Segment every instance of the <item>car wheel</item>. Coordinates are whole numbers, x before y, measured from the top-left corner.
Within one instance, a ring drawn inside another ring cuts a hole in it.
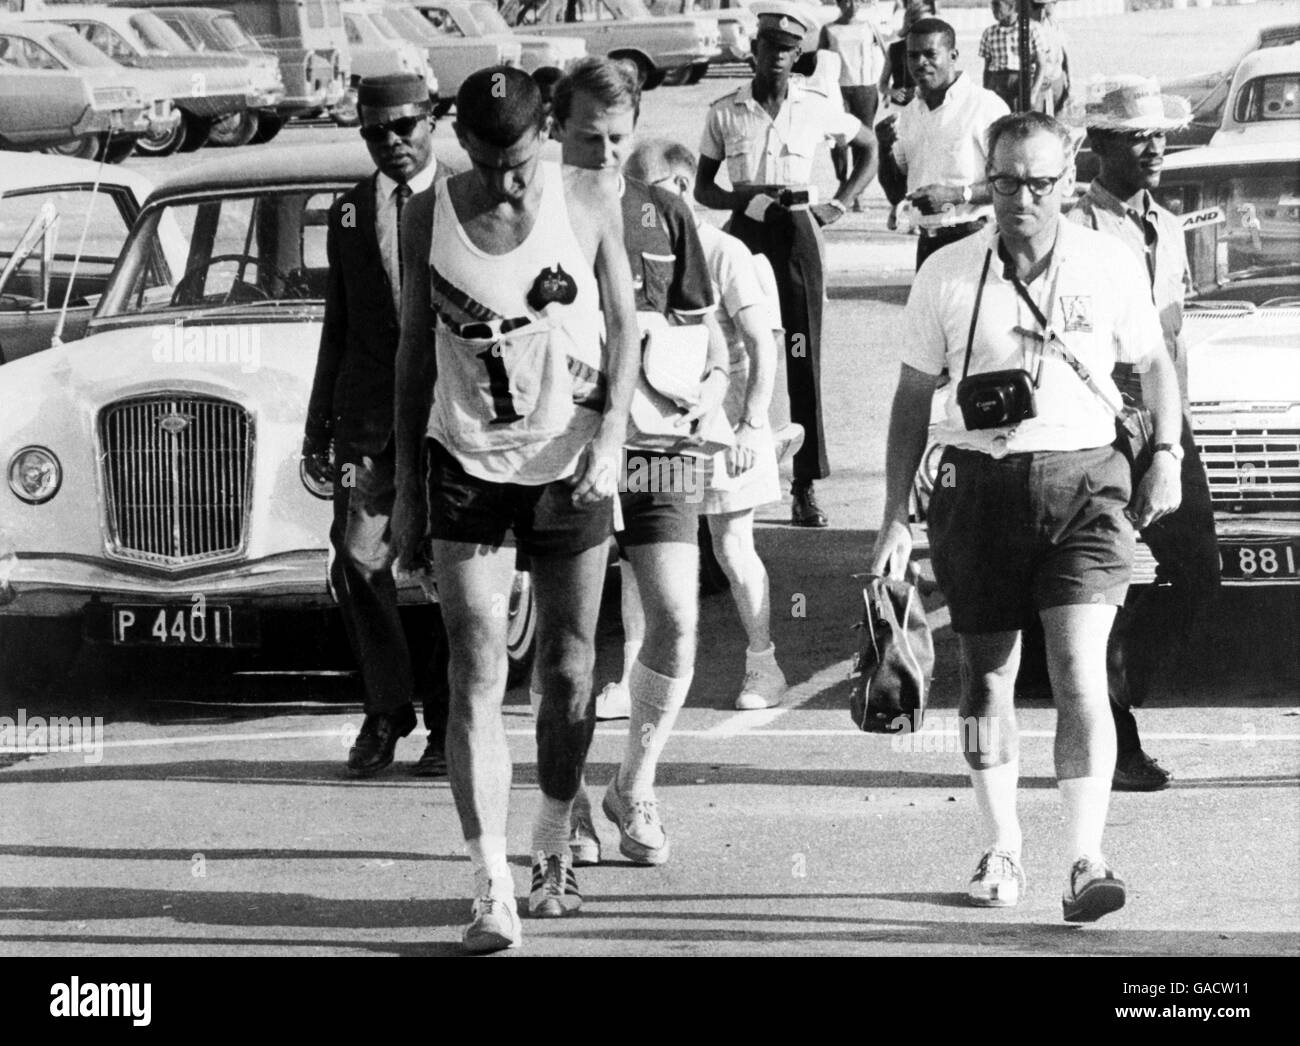
[[[81,646],[81,622],[79,618],[22,618],[11,616],[0,616],[0,708],[10,707],[27,695],[34,693],[68,673]]]
[[[680,86],[687,83],[691,72],[691,66],[684,66],[665,71],[661,81],[664,86]]]
[[[98,155],[102,144],[99,135],[87,135],[80,138],[54,146],[50,146],[45,149],[46,153],[79,159],[92,160]]]
[[[652,68],[648,74],[643,85],[643,90],[653,90],[662,84],[665,76],[665,70],[657,68]]]
[[[284,126],[285,120],[278,115],[260,114],[257,128],[250,140],[250,144],[263,144],[275,138]]]
[[[196,151],[206,143],[213,124],[213,120],[197,117],[187,113],[183,118],[182,122],[185,129],[183,138],[178,148],[179,152],[186,153]]]
[[[179,149],[185,138],[187,114],[181,113],[181,119],[169,130],[155,132],[151,131],[137,140],[134,151],[141,156],[160,157],[171,155]]]
[[[691,85],[699,83],[707,74],[709,67],[709,63],[705,62],[692,65],[686,80],[686,84]]]
[[[208,144],[218,147],[239,147],[250,143],[257,133],[259,125],[259,114],[251,110],[246,110],[240,113],[232,114],[213,123],[208,135]]]
[[[507,683],[509,687],[517,686],[528,678],[534,655],[536,624],[536,610],[531,575],[525,570],[516,570],[508,608],[507,642],[508,664]]]

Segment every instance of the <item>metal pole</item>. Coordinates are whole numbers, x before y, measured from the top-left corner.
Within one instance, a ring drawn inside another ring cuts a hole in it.
[[[1031,64],[1035,56],[1030,47],[1030,0],[1018,0],[1019,15],[1018,30],[1018,47],[1020,63],[1020,73],[1018,87],[1018,98],[1017,111],[1024,112],[1030,108]]]

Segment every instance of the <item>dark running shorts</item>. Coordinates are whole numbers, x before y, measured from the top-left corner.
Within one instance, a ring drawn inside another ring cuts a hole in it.
[[[694,545],[698,540],[699,516],[705,493],[706,479],[697,459],[689,456],[665,455],[652,451],[626,450],[622,485],[628,488],[619,494],[623,528],[615,532],[620,552],[628,547],[676,542]]]
[[[572,556],[606,542],[612,530],[612,498],[587,506],[574,506],[571,501],[572,487],[563,480],[537,486],[485,481],[467,474],[455,457],[435,440],[429,439],[426,447],[430,532],[433,539],[499,547],[505,543],[507,532],[513,532],[519,550],[528,556]]]
[[[928,526],[935,577],[950,606],[953,630],[958,633],[982,633],[1019,630],[1031,624],[1041,610],[1057,606],[1087,604],[1122,605],[1128,590],[1135,545],[1135,532],[1123,513],[1130,499],[1130,471],[1126,459],[1111,446],[1082,451],[1010,454],[998,460],[980,452],[948,448],[943,455],[929,511]]]

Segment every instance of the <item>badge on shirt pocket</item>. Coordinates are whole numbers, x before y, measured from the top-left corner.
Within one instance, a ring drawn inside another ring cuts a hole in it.
[[[1064,320],[1064,331],[1069,332],[1074,331],[1092,333],[1094,328],[1091,319],[1091,296],[1079,295],[1063,295],[1059,298]]]

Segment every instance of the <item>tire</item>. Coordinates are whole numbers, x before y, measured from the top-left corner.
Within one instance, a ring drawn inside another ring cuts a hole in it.
[[[688,66],[683,66],[666,71],[663,75],[661,83],[665,86],[680,86],[689,82],[689,77],[692,71],[692,67]]]
[[[120,138],[113,141],[102,150],[103,158],[108,164],[120,164],[133,153],[136,140]]]
[[[686,85],[693,85],[699,83],[707,74],[709,67],[709,63],[708,62],[698,63],[690,67],[690,71],[686,80]]]
[[[25,618],[4,615],[0,620],[0,709],[15,707],[23,698],[40,690],[68,674],[81,646],[81,622],[79,618]]]
[[[80,138],[54,146],[46,147],[43,151],[49,154],[57,155],[79,159],[91,160],[97,157],[102,146],[102,139],[97,135],[87,135]]]
[[[285,120],[278,115],[260,114],[257,129],[251,138],[249,144],[264,144],[275,138],[284,126]]]
[[[508,665],[507,686],[513,687],[525,682],[529,675],[535,652],[536,620],[536,610],[531,575],[525,570],[516,569],[508,611],[507,645]]]
[[[161,133],[148,133],[137,140],[134,151],[139,155],[149,157],[163,157],[171,155],[178,151],[185,140],[188,115],[182,112],[181,118],[171,130]]]
[[[213,125],[213,120],[197,117],[187,113],[183,118],[183,124],[185,128],[184,137],[178,148],[178,152],[187,153],[196,151],[206,143],[208,136]]]
[[[258,132],[260,121],[259,114],[251,109],[225,117],[213,123],[208,135],[208,144],[217,147],[233,148],[249,144]]]
[[[652,90],[660,86],[664,80],[665,70],[654,68],[649,73],[643,85],[643,90],[647,91]]]

